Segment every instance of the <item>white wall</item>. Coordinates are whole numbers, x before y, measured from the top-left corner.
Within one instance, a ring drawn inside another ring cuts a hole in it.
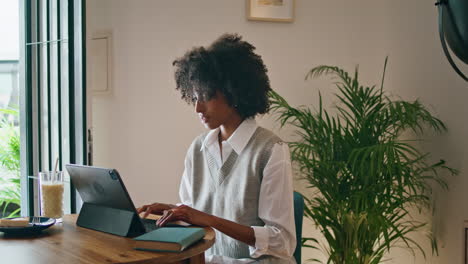
[[[438,191],[436,195],[437,212],[434,222],[436,226],[435,231],[441,245],[440,257],[430,258],[425,260],[419,254],[414,258],[407,251],[393,250],[391,263],[462,263],[462,224],[468,213],[464,189],[467,183],[463,165],[468,162],[465,119],[468,109],[464,99],[468,97],[468,86],[452,71],[441,50],[437,35],[436,10],[431,0],[394,0],[390,1],[360,0],[297,0],[295,23],[252,22],[245,19],[245,1],[190,0],[157,1],[147,0],[87,0],[88,35],[100,30],[112,30],[114,39],[114,85],[112,94],[93,97],[92,102],[92,123],[94,130],[95,165],[117,168],[122,174],[130,193],[137,205],[154,201],[178,202],[178,186],[182,172],[185,152],[194,137],[204,130],[192,108],[181,101],[173,80],[172,61],[194,45],[206,45],[224,32],[238,32],[248,41],[254,44],[268,68],[272,86],[293,105],[316,103],[319,87],[325,98],[325,103],[331,103],[330,94],[334,90],[327,79],[304,82],[306,71],[320,64],[338,65],[351,71],[359,63],[362,83],[379,84],[384,58],[389,55],[389,65],[387,69],[386,90],[407,100],[419,98],[435,112],[448,126],[449,132],[442,135],[428,135],[429,142],[422,145],[424,149],[432,152],[434,160],[444,158],[461,171],[461,175],[449,179],[451,192],[446,193]],[[258,120],[265,126],[276,130],[278,126],[267,116]],[[304,236],[316,236],[313,226],[308,223]],[[320,256],[314,251],[305,251],[305,258]],[[283,129],[277,133],[288,139],[291,133]]]

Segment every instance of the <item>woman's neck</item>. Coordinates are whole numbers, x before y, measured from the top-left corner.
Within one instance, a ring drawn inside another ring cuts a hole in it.
[[[219,139],[220,142],[223,141],[227,140],[234,132],[239,126],[243,121],[243,120],[240,116],[236,116],[238,117],[231,119],[229,123],[224,124],[220,126],[220,130]]]

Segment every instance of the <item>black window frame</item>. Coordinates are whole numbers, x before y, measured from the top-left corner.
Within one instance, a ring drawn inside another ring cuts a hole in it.
[[[86,37],[86,18],[85,14],[86,6],[86,0],[22,0],[20,4],[20,41],[21,45],[20,54],[20,122],[21,146],[21,165],[22,215],[39,215],[37,183],[35,176],[39,171],[52,170],[54,156],[59,156],[59,169],[64,170],[65,163],[82,164],[87,165],[86,140],[87,123],[86,116]],[[70,182],[70,213],[76,213],[81,202],[77,199],[75,187]],[[62,48],[69,53],[62,55]],[[65,136],[67,141],[62,141]],[[66,21],[66,25],[61,24]]]

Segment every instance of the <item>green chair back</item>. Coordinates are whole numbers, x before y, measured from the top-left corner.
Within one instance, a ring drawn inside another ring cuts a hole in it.
[[[298,192],[294,192],[294,217],[296,232],[297,245],[294,254],[294,259],[295,257],[297,264],[301,263],[301,258],[302,238],[302,227],[303,223],[304,207],[304,200],[303,196],[299,193]]]

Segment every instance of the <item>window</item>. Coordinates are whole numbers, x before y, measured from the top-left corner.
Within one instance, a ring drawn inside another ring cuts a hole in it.
[[[20,120],[21,126],[21,177],[22,195],[28,199],[22,199],[22,215],[35,215],[39,214],[37,183],[35,178],[39,171],[53,170],[55,160],[59,158],[59,169],[64,171],[66,163],[86,164],[86,113],[85,64],[84,59],[85,49],[84,40],[85,0],[35,0],[21,2],[21,15],[24,19],[22,27],[23,31],[21,35],[23,46],[21,50],[20,84],[20,109],[23,114]],[[69,180],[69,176],[65,173],[69,186],[65,192],[65,213],[75,213],[77,204],[75,191]]]
[[[0,217],[10,217],[17,216],[20,210],[19,206],[21,199],[19,178],[20,180],[19,144],[20,140],[19,129],[19,113],[18,109],[19,103],[19,31],[19,6],[17,0],[5,0],[0,2],[0,32],[2,36],[2,40],[0,43]]]

